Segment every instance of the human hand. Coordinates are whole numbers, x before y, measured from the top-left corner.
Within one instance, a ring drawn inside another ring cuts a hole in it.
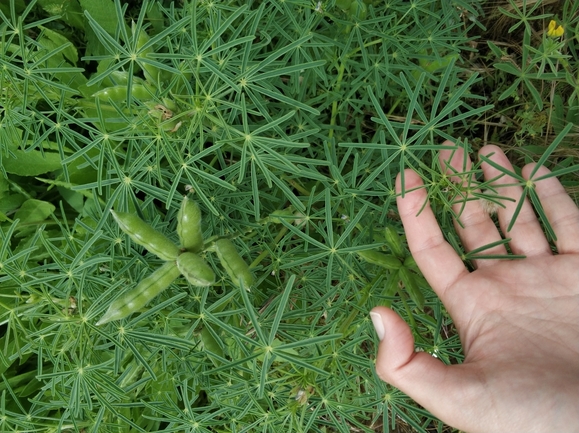
[[[462,365],[446,365],[427,353],[414,351],[414,340],[409,326],[393,311],[384,307],[373,308],[371,316],[381,340],[376,361],[376,371],[383,380],[400,389],[447,424],[470,433],[483,432],[579,432],[579,211],[556,178],[549,178],[536,182],[535,189],[557,238],[556,245],[559,254],[553,254],[530,203],[524,204],[510,232],[506,231],[517,204],[506,200],[498,212],[500,232],[477,200],[455,205],[456,212],[464,205],[460,219],[464,227],[454,224],[465,248],[469,251],[502,239],[501,231],[515,254],[524,254],[527,258],[518,260],[475,260],[475,272],[469,272],[453,248],[446,242],[429,205],[417,216],[427,197],[426,189],[420,188],[398,197],[398,205],[411,253],[431,286],[443,302],[453,320],[461,340],[465,357]],[[500,195],[519,200],[522,190],[510,176],[504,176],[493,183]],[[497,146],[485,146],[480,152],[501,166],[512,171],[512,165]],[[405,173],[405,190],[409,191],[423,184],[417,173],[407,169]],[[462,150],[457,148],[449,163],[460,172],[464,171]],[[482,163],[485,180],[497,177],[501,172],[487,163]],[[484,251],[484,254],[507,254],[504,244]],[[452,152],[444,149],[441,153],[441,166],[447,167]],[[535,164],[523,168],[523,177],[527,180]],[[548,169],[541,167],[534,178],[549,173]],[[396,187],[401,190],[399,174]],[[466,171],[472,164],[468,159]]]

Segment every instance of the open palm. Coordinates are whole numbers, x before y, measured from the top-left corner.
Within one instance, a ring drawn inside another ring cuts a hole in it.
[[[527,258],[518,260],[475,260],[476,271],[470,273],[452,247],[446,242],[429,206],[418,214],[426,199],[426,191],[419,187],[423,183],[415,172],[407,170],[405,174],[405,191],[413,190],[397,201],[411,252],[421,270],[446,307],[456,326],[464,349],[464,364],[448,366],[427,354],[414,351],[414,341],[409,327],[395,312],[379,306],[370,313],[379,333],[382,337],[375,368],[382,379],[402,390],[446,423],[470,433],[483,432],[579,432],[579,211],[556,178],[543,179],[534,186],[557,238],[557,254],[553,254],[530,204],[525,202],[511,230],[506,232],[517,203],[506,201],[498,213],[500,232],[477,200],[455,205],[457,210],[464,205],[460,218],[462,224],[455,227],[467,252],[499,240],[510,237],[509,247],[514,254],[523,254]],[[493,182],[499,193],[518,201],[522,191],[514,179],[504,176]],[[441,165],[463,170],[463,155],[460,149],[455,152],[441,151]],[[499,147],[487,146],[480,151],[496,163],[512,171],[512,167]],[[484,162],[482,166],[486,180],[496,178],[501,172]],[[484,254],[507,254],[504,244],[488,250]],[[533,166],[523,168],[523,177],[528,178]],[[549,173],[542,166],[536,174]],[[400,192],[400,178],[396,185]]]

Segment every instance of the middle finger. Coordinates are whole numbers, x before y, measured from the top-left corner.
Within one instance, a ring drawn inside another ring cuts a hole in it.
[[[483,208],[480,200],[473,199],[473,193],[480,192],[475,183],[474,175],[468,173],[473,165],[467,154],[465,158],[464,148],[458,147],[454,150],[445,149],[440,151],[439,158],[443,173],[447,174],[459,192],[453,199],[452,209],[458,218],[454,219],[455,228],[466,251],[469,252],[487,245],[501,240],[502,238],[497,228],[487,212]],[[507,255],[506,247],[502,244],[484,250],[479,254],[490,255]],[[491,265],[493,260],[484,259],[472,260],[475,267],[480,268]],[[452,142],[445,142],[444,145],[452,145]]]
[[[506,238],[511,238],[509,244],[514,254],[523,254],[527,256],[551,255],[552,253],[544,233],[529,201],[525,198],[517,216],[513,215],[524,191],[516,179],[507,175],[500,176],[503,172],[487,163],[482,163],[485,179],[493,179],[499,177],[493,183],[493,187],[497,189],[497,193],[502,196],[510,198],[514,201],[503,201],[504,207],[498,208],[498,217],[501,230]],[[487,157],[495,163],[509,171],[514,172],[513,167],[506,156],[498,146],[489,145],[482,148],[479,153]],[[510,231],[507,230],[513,218],[517,218]]]

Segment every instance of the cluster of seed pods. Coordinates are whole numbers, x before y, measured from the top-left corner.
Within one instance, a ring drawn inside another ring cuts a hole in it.
[[[185,197],[177,216],[177,232],[181,246],[178,246],[162,233],[158,231],[134,214],[110,211],[122,231],[128,235],[133,241],[167,262],[136,286],[115,299],[97,323],[99,325],[122,319],[139,310],[164,290],[181,275],[191,284],[197,286],[209,286],[215,283],[215,272],[199,254],[204,251],[215,252],[221,264],[235,286],[249,289],[253,283],[253,277],[246,262],[242,259],[230,239],[219,239],[206,246],[202,234],[200,209],[196,202]]]

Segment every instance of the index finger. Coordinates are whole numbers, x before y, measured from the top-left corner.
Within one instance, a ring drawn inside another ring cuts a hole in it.
[[[469,273],[462,261],[451,245],[447,243],[428,202],[420,212],[427,198],[427,193],[424,188],[420,188],[423,184],[422,179],[413,171],[408,169],[404,171],[405,181],[405,194],[404,198],[398,195],[397,202],[400,216],[405,230],[409,248],[418,266],[431,286],[445,304],[445,291],[459,279]],[[396,190],[398,194],[401,190],[400,173],[396,180]]]

